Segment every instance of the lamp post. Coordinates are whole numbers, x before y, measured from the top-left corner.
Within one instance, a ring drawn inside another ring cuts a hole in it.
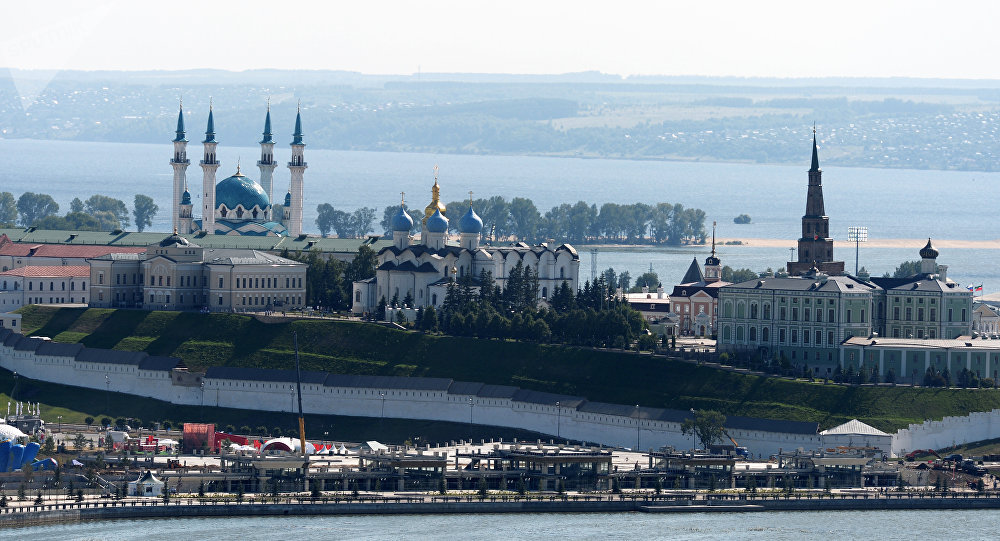
[[[695,450],[697,446],[696,443],[696,431],[692,430],[692,455],[694,454],[694,450]],[[692,419],[694,422],[696,414],[696,413],[694,408],[690,408],[690,410],[689,410],[693,417]]]
[[[856,263],[855,276],[857,276],[859,271],[858,265],[859,257],[859,245],[863,242],[867,242],[868,238],[868,228],[864,226],[850,226],[848,229],[848,240],[856,243]]]
[[[61,420],[63,416],[62,415],[58,415],[57,418],[58,422],[58,426],[57,431],[61,433]]]
[[[636,416],[636,427],[637,431],[636,448],[636,452],[638,452],[640,448],[640,408],[639,404],[635,404]]]
[[[561,411],[560,402],[556,401],[555,405],[557,409],[557,439],[561,437],[560,431],[561,427]]]
[[[13,375],[14,383],[12,387],[12,389],[10,395],[12,401],[15,401],[15,391],[17,386],[18,380],[18,373],[14,370]]]
[[[106,411],[110,416],[110,379],[108,375],[105,376],[106,386]]]
[[[379,395],[381,402],[381,408],[379,428],[381,433],[383,427],[384,419],[385,391],[379,391]]]
[[[470,409],[470,419],[469,423],[470,433],[470,442],[472,437],[473,414],[474,402],[472,397],[468,397],[468,401]]]

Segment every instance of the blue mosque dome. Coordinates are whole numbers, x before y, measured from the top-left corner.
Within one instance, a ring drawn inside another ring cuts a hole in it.
[[[290,192],[287,192],[284,199],[284,207],[287,208],[291,207],[291,196]]]
[[[428,232],[435,233],[445,233],[448,228],[448,221],[438,208],[426,221],[426,228]]]
[[[482,232],[483,227],[483,223],[480,217],[475,212],[471,206],[458,223],[458,229],[460,233],[470,233],[478,234]]]
[[[185,190],[182,195],[181,201],[181,205],[192,205],[190,192],[186,189]]]
[[[271,205],[267,195],[257,183],[243,175],[238,170],[236,174],[223,180],[216,185],[216,207],[224,205],[229,209],[234,209],[241,204],[247,211],[257,206],[264,210]]]
[[[412,229],[413,223],[412,219],[402,206],[401,206],[398,212],[393,217],[391,223],[393,231],[409,232]]]

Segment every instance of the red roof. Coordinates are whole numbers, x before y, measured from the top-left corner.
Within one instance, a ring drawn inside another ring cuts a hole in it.
[[[90,267],[87,265],[76,265],[74,266],[30,266],[17,268],[4,272],[0,272],[0,276],[40,277],[90,277]]]
[[[8,243],[0,243],[0,256],[29,257],[74,258],[94,258],[113,253],[142,253],[146,251],[146,247],[129,247],[93,245],[36,244],[7,242]]]

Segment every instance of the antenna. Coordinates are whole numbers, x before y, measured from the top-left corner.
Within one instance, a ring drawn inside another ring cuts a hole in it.
[[[301,383],[299,357],[297,342],[297,333],[293,331],[293,343],[295,351],[296,382],[297,390],[298,409],[299,417],[298,419],[299,427],[300,447],[303,457],[306,457],[305,437],[304,420],[302,402]]]

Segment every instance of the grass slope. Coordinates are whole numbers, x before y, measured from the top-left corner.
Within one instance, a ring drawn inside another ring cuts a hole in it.
[[[818,422],[824,429],[855,417],[886,431],[905,427],[908,423],[1000,407],[1000,392],[991,390],[932,389],[901,387],[849,387],[744,375],[647,355],[515,342],[428,335],[355,322],[302,320],[267,323],[242,315],[91,309],[63,309],[33,306],[22,309],[24,332],[97,347],[147,351],[151,354],[179,356],[195,371],[214,365],[285,368],[293,367],[292,330],[298,333],[303,368],[357,374],[445,377],[583,396],[596,401],[683,409],[712,408],[728,414]]]

